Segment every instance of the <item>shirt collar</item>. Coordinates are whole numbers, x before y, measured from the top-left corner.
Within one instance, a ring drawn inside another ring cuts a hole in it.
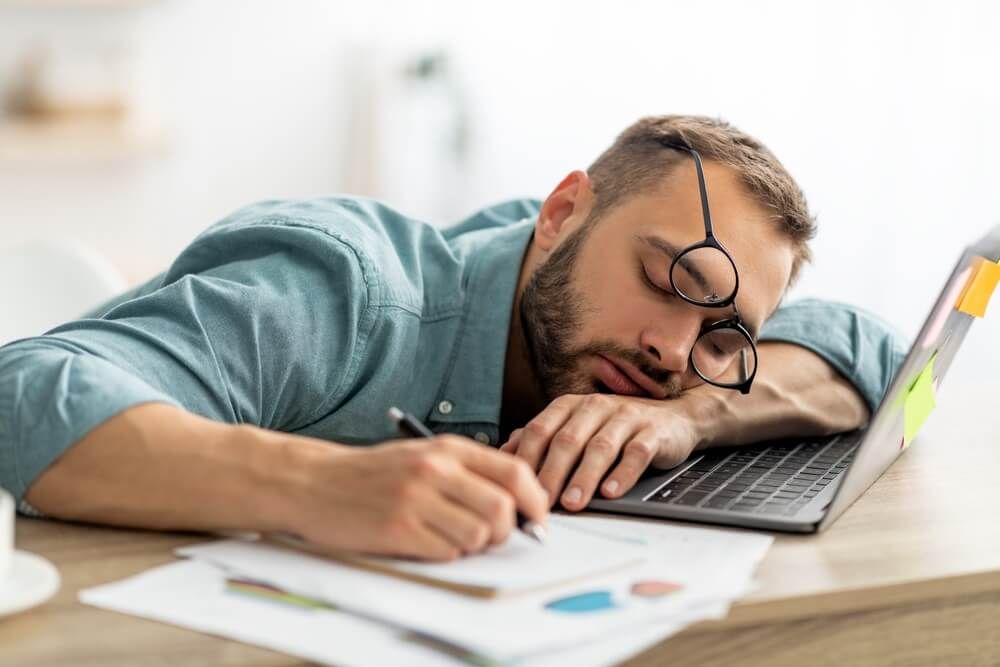
[[[521,265],[534,228],[534,218],[524,218],[516,223],[462,235],[456,241],[456,251],[468,257],[464,310],[450,369],[432,414],[434,421],[452,423],[485,423],[499,425],[500,419],[506,350],[513,305]]]

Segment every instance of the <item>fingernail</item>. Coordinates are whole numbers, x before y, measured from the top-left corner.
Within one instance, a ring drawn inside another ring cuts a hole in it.
[[[571,487],[566,493],[564,497],[564,502],[571,504],[576,504],[581,500],[582,496],[582,492],[580,488],[576,487]]]
[[[619,482],[616,480],[609,480],[605,485],[605,492],[611,495],[616,494],[619,488]]]

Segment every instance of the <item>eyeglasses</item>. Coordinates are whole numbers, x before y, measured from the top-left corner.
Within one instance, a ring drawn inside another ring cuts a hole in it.
[[[661,140],[664,147],[689,153],[693,158],[697,174],[706,239],[683,249],[672,261],[669,272],[669,280],[676,295],[692,305],[709,308],[733,307],[733,317],[705,325],[690,352],[689,363],[700,378],[711,385],[736,390],[745,395],[749,392],[757,370],[758,354],[753,338],[743,323],[737,310],[735,300],[739,286],[739,277],[733,257],[714,235],[702,162],[699,153],[683,140]]]

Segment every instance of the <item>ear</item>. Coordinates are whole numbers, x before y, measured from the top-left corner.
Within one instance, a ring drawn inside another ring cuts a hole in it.
[[[535,228],[534,242],[542,251],[549,252],[557,245],[560,238],[566,236],[586,219],[592,206],[593,194],[592,185],[588,175],[584,171],[576,170],[567,175],[552,192],[542,205]]]

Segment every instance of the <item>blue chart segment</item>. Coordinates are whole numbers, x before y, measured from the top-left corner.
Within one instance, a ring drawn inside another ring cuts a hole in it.
[[[603,611],[615,608],[616,606],[609,591],[593,591],[554,600],[545,605],[545,609],[566,613],[586,613]]]

